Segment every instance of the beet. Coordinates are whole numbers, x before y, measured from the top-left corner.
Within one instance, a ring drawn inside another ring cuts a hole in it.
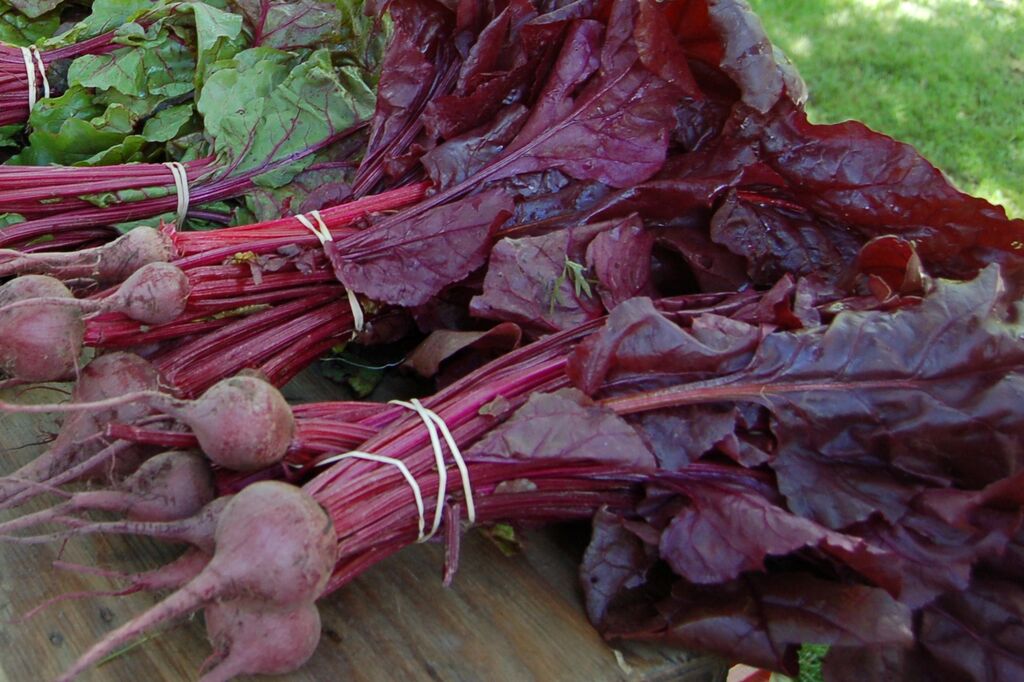
[[[15,278],[0,288],[0,327],[4,332],[0,337],[0,371],[21,382],[42,382],[68,379],[74,376],[84,340],[85,326],[82,315],[95,312],[120,312],[144,324],[162,324],[174,320],[185,310],[189,293],[188,277],[176,266],[160,262],[147,265],[138,270],[110,295],[99,299],[76,299],[60,281],[44,275],[27,275]]]
[[[69,252],[29,253],[5,249],[0,250],[0,277],[15,275],[35,274],[46,275],[63,281],[89,279],[101,285],[115,284],[125,280],[137,270],[150,263],[170,261],[176,254],[171,239],[158,230],[147,226],[139,226],[113,241],[98,247]]]
[[[220,381],[193,402],[178,401],[181,407],[163,410],[188,424],[198,440],[201,448],[211,460],[222,466],[239,471],[246,471],[260,469],[280,461],[290,445],[295,432],[295,422],[290,407],[280,392],[270,384],[252,376],[238,376]]]
[[[42,306],[61,305],[78,310],[81,314],[118,312],[146,324],[163,324],[172,321],[184,312],[190,291],[190,286],[187,276],[181,269],[172,264],[159,262],[143,266],[129,277],[109,295],[101,298],[75,299],[65,287],[59,295],[51,296],[24,297],[5,307],[0,307],[0,313],[23,309],[35,309]],[[32,275],[33,278],[47,277],[42,275]]]
[[[76,469],[105,449],[99,438],[108,422],[133,422],[148,414],[151,410],[144,404],[129,402],[115,406],[77,412],[67,417],[56,437],[47,450],[6,478],[0,478],[0,508],[29,499],[35,493],[30,483],[57,483],[109,473],[120,474],[132,471],[138,464],[141,451],[131,444],[115,444],[110,457],[96,460],[97,467]],[[100,401],[140,391],[154,390],[159,387],[159,374],[149,362],[131,353],[117,352],[97,357],[82,369],[72,393],[72,402],[89,402]],[[74,468],[78,478],[65,477],[60,480],[54,479]]]
[[[40,275],[29,275],[16,278],[0,287],[0,361],[0,371],[11,377],[27,382],[44,382],[68,379],[75,375],[82,346],[85,328],[80,314],[75,308],[59,302],[64,299],[75,300],[70,291],[60,281]],[[24,306],[19,303],[38,298],[47,300],[36,305]]]
[[[206,663],[214,666],[202,675],[199,682],[222,682],[244,674],[285,674],[296,670],[312,656],[319,642],[321,623],[318,609],[314,603],[306,603],[294,609],[281,611],[264,609],[260,603],[249,600],[235,600],[227,602],[216,602],[207,606],[204,611],[208,637],[214,648],[214,653]]]
[[[213,557],[200,574],[183,587],[144,613],[110,633],[86,652],[58,679],[69,680],[152,628],[184,616],[208,604],[244,599],[254,605],[251,613],[276,612],[280,613],[295,612],[313,605],[326,586],[334,567],[336,552],[336,538],[330,516],[307,494],[293,486],[278,482],[260,482],[247,487],[227,502],[217,522]],[[257,633],[271,621],[257,618],[234,631]],[[215,611],[214,619],[230,620],[230,611],[219,615]]]
[[[133,574],[128,574],[59,561],[53,562],[54,568],[79,573],[101,576],[126,582],[126,586],[117,590],[67,592],[46,600],[23,615],[20,620],[25,621],[52,605],[61,602],[85,598],[111,596],[122,596],[144,591],[164,591],[178,589],[199,574],[209,561],[209,555],[195,547],[191,547],[173,561],[154,570]]]
[[[142,521],[170,521],[188,518],[199,512],[215,495],[212,473],[205,458],[195,453],[168,451],[146,461],[131,475],[113,489],[77,492],[59,505],[0,524],[0,533],[8,533],[40,523],[59,519],[64,516],[90,510],[99,510],[122,514],[128,519]]]
[[[221,497],[212,501],[191,517],[172,521],[136,521],[128,520],[104,522],[93,522],[74,516],[56,516],[46,520],[65,525],[68,529],[52,533],[30,536],[0,535],[0,540],[15,544],[42,544],[58,541],[64,541],[77,536],[101,534],[136,535],[189,544],[206,553],[212,553],[215,545],[215,534],[219,518],[231,497]]]
[[[146,324],[162,324],[172,321],[184,312],[187,302],[190,289],[188,278],[182,270],[169,263],[155,262],[140,268],[124,281],[112,296],[103,300],[103,310],[120,312],[133,319]]]
[[[238,376],[220,381],[195,400],[181,400],[157,391],[141,391],[94,402],[39,405],[21,405],[0,402],[0,410],[31,413],[88,411],[121,407],[134,403],[169,415],[187,424],[195,435],[203,452],[216,464],[240,471],[260,469],[280,461],[287,452],[295,432],[295,421],[288,403],[278,390],[266,382],[251,376]]]

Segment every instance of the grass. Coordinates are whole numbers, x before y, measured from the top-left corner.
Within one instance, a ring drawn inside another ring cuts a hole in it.
[[[816,122],[836,122],[852,118],[912,145],[949,176],[960,189],[1004,206],[1011,216],[1024,217],[1024,0],[748,0],[761,17],[769,36],[796,64],[810,89],[809,114]]]
[[[799,651],[800,673],[799,682],[818,682],[822,680],[822,662],[829,648],[824,645],[803,645]]]

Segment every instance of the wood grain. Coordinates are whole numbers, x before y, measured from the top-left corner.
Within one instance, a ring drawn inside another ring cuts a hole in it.
[[[603,642],[584,617],[576,575],[582,529],[532,532],[525,537],[523,551],[508,557],[480,533],[471,531],[464,540],[460,570],[451,589],[440,586],[444,552],[440,546],[414,546],[389,559],[321,603],[324,633],[315,656],[301,671],[278,679],[293,681],[341,680],[374,682],[420,680],[656,681],[715,682],[725,679],[726,664],[710,657],[698,657],[673,649],[630,642],[611,645]],[[50,564],[55,559],[124,571],[148,570],[174,557],[181,549],[140,539],[93,537],[57,545],[0,545],[0,678],[14,682],[52,679],[95,640],[156,602],[157,595],[103,596],[54,604],[26,623],[17,618],[46,599],[64,592],[115,588],[109,579],[54,570]],[[124,682],[193,680],[209,652],[200,616],[147,639],[84,676],[84,680]],[[39,451],[40,446],[18,447],[36,441],[53,421],[16,415],[0,415],[0,472],[7,473]],[[310,400],[339,395],[336,387],[313,373],[287,386],[286,396]],[[52,392],[35,391],[18,399],[53,400]],[[3,511],[0,522],[14,515]],[[26,510],[42,508],[42,501]]]

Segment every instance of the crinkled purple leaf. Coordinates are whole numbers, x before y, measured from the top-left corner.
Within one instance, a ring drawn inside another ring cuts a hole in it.
[[[490,431],[468,451],[467,456],[482,457],[501,457],[518,459],[541,458],[554,458],[566,460],[589,460],[653,468],[657,463],[634,430],[623,420],[612,412],[596,405],[580,392],[573,389],[564,389],[550,394],[536,393],[504,423]]]
[[[480,129],[474,129],[463,135],[451,139],[423,155],[421,161],[430,177],[438,188],[446,188],[458,184],[483,168],[492,160],[501,153],[518,132],[529,113],[528,109],[521,105],[511,105],[496,115],[494,119]]]
[[[1019,581],[1010,581],[988,576],[975,578],[968,590],[947,593],[923,611],[917,629],[917,646],[910,648],[883,647],[866,651],[846,648],[831,650],[824,664],[825,679],[848,682],[870,679],[897,679],[912,682],[930,682],[934,680],[957,682],[1013,682],[1024,677],[1024,592]]]
[[[918,637],[922,645],[945,669],[960,670],[973,680],[998,680],[1007,682],[1024,678],[1024,591],[1018,582],[979,578],[975,580],[969,591],[949,594],[924,611]]]
[[[870,240],[861,248],[856,261],[856,268],[867,284],[867,288],[877,297],[882,300],[898,295],[923,295],[927,288],[927,275],[924,273],[920,259],[913,244],[899,237],[888,235]]]
[[[910,610],[897,602],[882,590],[860,585],[844,585],[819,579],[809,574],[781,573],[770,575],[755,575],[721,586],[691,585],[680,579],[673,588],[672,596],[659,605],[662,617],[646,625],[643,635],[659,638],[685,648],[715,652],[731,660],[796,675],[797,669],[796,646],[807,642],[864,647],[885,644],[909,644],[912,640]]]
[[[500,240],[492,251],[483,286],[483,293],[471,300],[470,311],[477,317],[512,321],[547,332],[569,328],[601,316],[605,310],[586,279],[590,275],[581,270],[587,244],[600,232],[613,227],[614,222],[561,230],[538,236]]]
[[[988,268],[971,283],[941,282],[919,307],[895,311],[840,314],[823,334],[768,335],[744,381],[767,387],[764,402],[770,407],[780,452],[772,465],[779,477],[779,486],[796,511],[837,529],[880,511],[891,522],[902,516],[901,503],[891,504],[916,487],[900,480],[897,471],[920,477],[938,477],[966,487],[983,486],[1017,471],[1024,462],[1021,414],[1010,408],[1024,398],[1024,382],[1019,371],[1024,363],[1024,345],[1015,304],[1005,300],[1005,286],[997,268]]]
[[[963,590],[969,586],[973,567],[983,559],[1001,556],[1009,542],[1009,533],[1005,527],[976,527],[965,524],[960,527],[953,526],[929,515],[913,512],[905,516],[901,523],[891,525],[878,517],[851,527],[848,531],[888,551],[904,577],[904,583],[899,596],[900,601],[914,608],[919,608],[929,603],[942,593]],[[1017,519],[1009,519],[1011,524]]]
[[[410,218],[383,223],[386,229],[372,229],[340,242],[327,242],[326,249],[339,280],[348,287],[373,299],[409,307],[423,304],[445,287],[464,278],[483,263],[489,250],[492,233],[513,214],[512,200],[500,190],[491,190],[417,214]]]
[[[988,559],[984,564],[985,570],[993,574],[1001,577],[1015,579],[1024,581],[1024,524],[1022,524],[1004,551],[1000,556]]]
[[[715,486],[695,487],[686,491],[691,503],[679,510],[662,534],[659,549],[661,557],[670,565],[676,574],[695,584],[713,584],[727,582],[748,571],[763,571],[765,557],[784,555],[806,547],[816,548],[833,559],[850,567],[896,595],[900,590],[901,579],[888,552],[861,539],[831,531],[809,520],[795,515],[755,494]]]
[[[976,513],[981,507],[1009,511],[1020,510],[1024,505],[1024,468],[1007,477],[999,479],[979,490],[963,490],[951,488],[929,490],[922,494],[918,504],[921,511],[929,513],[951,525],[964,528],[977,524]],[[1011,536],[1014,529],[1009,532]]]
[[[623,593],[643,585],[647,574],[657,557],[655,548],[630,531],[622,518],[603,510],[594,515],[592,536],[581,563],[580,574],[584,592],[587,613],[592,623],[601,628],[607,612]]]
[[[557,167],[577,179],[595,180],[617,187],[628,186],[647,179],[659,169],[665,160],[669,133],[675,123],[671,107],[678,94],[675,88],[650,72],[640,64],[633,41],[599,44],[603,26],[596,21],[584,20],[572,24],[547,84],[523,129],[501,158],[484,173],[491,180]],[[626,4],[617,0],[616,6]]]
[[[505,322],[483,331],[454,331],[441,329],[433,332],[408,356],[402,365],[412,369],[422,376],[431,377],[435,376],[443,362],[461,351],[471,347],[498,347],[506,351],[518,347],[522,337],[520,326],[510,322]]]
[[[1024,220],[1009,220],[1004,210],[956,190],[940,171],[920,156],[913,147],[872,131],[856,121],[830,125],[810,125],[803,110],[783,104],[762,124],[760,138],[763,156],[787,181],[800,202],[818,214],[860,230],[867,239],[892,232],[913,241],[924,262],[942,273],[965,275],[974,271],[979,263],[1010,259],[1018,260],[1024,237]]]
[[[636,22],[635,38],[640,59],[647,68],[678,89],[681,95],[689,97],[702,97],[699,88],[689,65],[685,49],[679,42],[669,15],[675,8],[669,3],[639,0],[639,12]]]
[[[572,354],[567,371],[574,384],[586,393],[592,394],[612,375],[638,375],[651,378],[667,375],[677,379],[680,375],[702,378],[714,373],[735,371],[747,365],[761,335],[757,328],[713,315],[701,316],[690,331],[681,329],[656,310],[649,299],[637,298],[625,302],[612,311],[604,328],[584,341]]]
[[[660,467],[667,470],[677,470],[699,459],[721,442],[734,434],[737,427],[735,407],[729,406],[701,405],[651,411],[632,416],[629,420],[642,436],[657,459]]]
[[[976,578],[969,591],[949,594],[924,611],[918,639],[945,670],[962,672],[972,679],[1005,682],[1024,678],[1024,591],[1019,583],[990,578]]]
[[[561,47],[561,52],[555,63],[542,92],[521,132],[522,137],[509,145],[508,153],[519,149],[544,132],[550,123],[571,116],[575,107],[573,96],[601,66],[600,57],[601,41],[605,27],[597,20],[587,19],[573,22],[569,27]]]
[[[777,451],[771,465],[793,511],[837,530],[877,514],[893,523],[903,517],[910,502],[925,486],[950,485],[977,489],[1014,473],[1024,465],[1024,426],[1021,412],[1013,407],[1024,399],[1024,333],[1012,283],[1003,279],[997,266],[990,266],[971,282],[939,281],[921,304],[892,311],[843,312],[826,328],[768,334],[745,370],[711,381],[665,389],[659,397],[628,396],[608,402],[618,410],[633,411],[621,403],[631,400],[650,409],[672,405],[742,401],[762,404],[770,410]],[[569,366],[578,386],[593,390],[615,365],[614,354],[624,327],[614,323],[614,313],[606,330],[579,346]],[[618,372],[635,372],[637,381],[643,382],[666,342],[652,335],[634,340],[647,366],[625,357]],[[648,316],[646,324],[657,327],[659,323]],[[676,326],[674,336],[688,335]]]
[[[830,301],[834,299],[831,285],[818,276],[812,279],[804,278],[796,283],[790,275],[784,275],[774,285],[755,300],[737,310],[731,317],[753,324],[769,325],[785,329],[794,329],[815,327],[821,323],[821,316],[815,305],[817,295],[824,289],[828,292]]]
[[[843,228],[823,222],[807,212],[769,203],[766,197],[747,196],[743,198],[731,191],[716,213],[711,224],[711,239],[747,261],[747,271],[754,283],[763,286],[774,283],[786,273],[797,277],[814,273],[831,281],[837,281],[849,272],[861,245],[860,239]]]
[[[584,213],[608,194],[609,188],[601,183],[573,181],[557,171],[549,171],[542,174],[518,176],[498,184],[509,186],[521,187],[525,179],[537,178],[537,182],[529,183],[540,190],[541,186],[540,178],[563,177],[565,182],[549,188],[550,182],[542,184],[549,191],[521,192],[517,200],[515,224],[543,222],[551,226],[580,224],[582,222],[589,222]]]
[[[637,216],[629,216],[613,228],[596,235],[586,249],[586,263],[593,271],[599,283],[597,291],[605,308],[610,310],[623,301],[638,296],[652,296],[656,293],[651,282],[650,261],[655,239],[653,234]]]
[[[786,98],[799,104],[806,98],[806,87],[796,70],[780,51],[769,41],[761,23],[746,0],[709,0],[708,5],[711,22],[721,37],[724,53],[720,66],[738,85],[742,93],[742,102],[762,113],[769,111],[778,101]]]
[[[452,92],[436,98],[425,106],[422,122],[431,137],[450,139],[484,124],[503,106],[520,99],[524,87],[530,79],[536,77],[541,62],[550,46],[531,44],[521,39],[520,31],[529,20],[537,17],[537,11],[528,0],[513,0],[480,31],[462,64]],[[559,28],[554,25],[554,36],[558,34]]]
[[[396,158],[405,154],[422,127],[419,117],[430,98],[450,86],[449,72],[453,73],[457,63],[451,44],[452,18],[449,12],[432,2],[421,2],[414,0],[396,0],[388,4],[394,27],[383,61],[377,89],[376,107],[371,121],[369,138],[354,190],[357,196],[364,194],[372,188]],[[415,157],[400,164],[404,170],[413,164]]]
[[[693,222],[703,222],[699,218],[695,221],[680,221],[654,233],[657,245],[679,255],[686,265],[682,268],[672,269],[659,279],[675,294],[678,287],[693,291],[687,281],[692,279],[698,291],[707,292],[740,290],[750,283],[742,258],[712,241],[702,229],[695,229]]]

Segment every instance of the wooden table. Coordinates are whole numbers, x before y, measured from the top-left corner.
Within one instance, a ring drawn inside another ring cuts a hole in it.
[[[589,624],[583,612],[576,571],[582,544],[564,528],[527,534],[523,550],[509,557],[479,532],[471,531],[463,542],[461,566],[451,589],[441,587],[443,552],[439,546],[416,545],[389,559],[320,604],[324,633],[314,658],[300,671],[280,679],[292,681],[353,681],[424,680],[539,681],[674,680],[685,682],[724,681],[726,666],[722,661],[643,643],[605,643]],[[95,640],[156,602],[159,596],[96,597],[53,605],[28,622],[11,622],[46,598],[65,591],[108,590],[116,586],[105,578],[57,571],[49,565],[55,559],[126,571],[149,570],[177,555],[181,549],[140,539],[94,537],[72,541],[64,547],[0,545],[0,678],[16,682],[52,679]],[[200,616],[147,639],[81,678],[133,682],[193,680],[209,651]],[[8,473],[40,450],[39,446],[12,449],[39,440],[41,430],[52,426],[52,420],[5,414],[0,417],[0,472]],[[308,374],[287,387],[285,394],[310,400],[338,394],[338,389],[316,375]],[[53,400],[53,392],[35,391],[19,400]],[[0,521],[13,517],[9,512],[0,512]],[[43,502],[24,509],[42,508]]]

